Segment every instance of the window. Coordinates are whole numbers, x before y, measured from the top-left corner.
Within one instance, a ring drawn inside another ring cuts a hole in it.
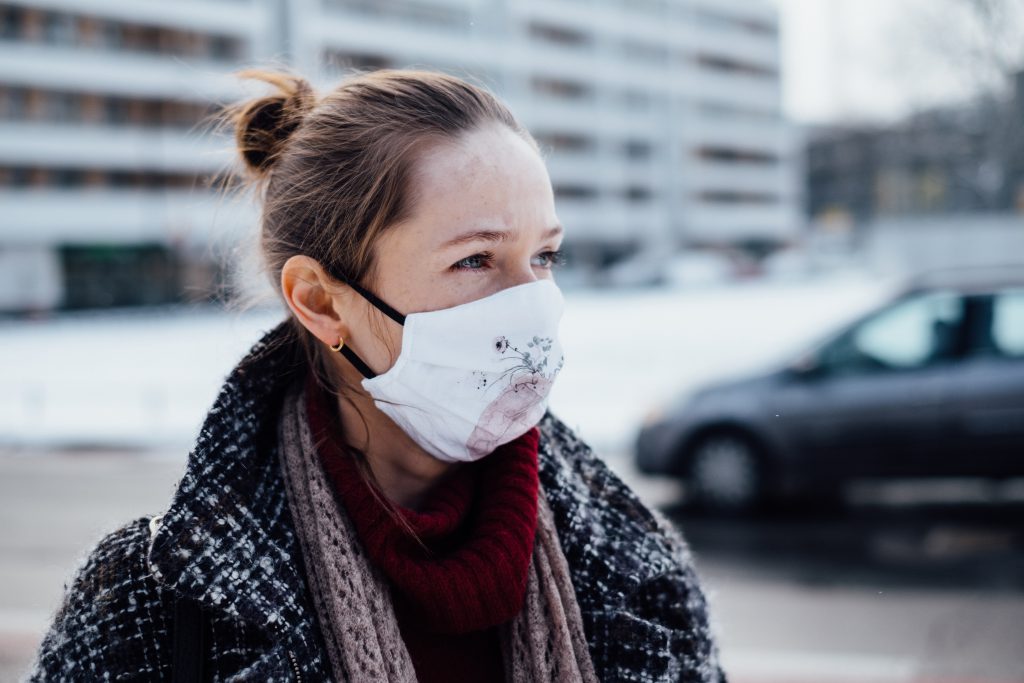
[[[775,23],[770,20],[744,16],[735,16],[715,11],[709,8],[703,7],[696,10],[694,17],[698,24],[710,28],[725,29],[727,30],[734,29],[760,35],[774,36],[779,32]]]
[[[587,47],[592,41],[588,34],[563,26],[557,26],[534,21],[528,24],[527,29],[529,36],[537,42],[550,44],[565,47]]]
[[[21,8],[5,6],[0,8],[0,38],[18,38],[22,35],[25,21],[24,16],[24,12]]]
[[[640,202],[650,200],[652,197],[652,193],[649,187],[635,185],[631,185],[626,187],[623,193],[623,197],[630,202]]]
[[[705,202],[719,204],[772,204],[777,203],[781,198],[777,195],[769,193],[749,192],[729,190],[706,190],[695,194],[697,198]]]
[[[585,136],[570,133],[556,132],[538,132],[533,135],[537,142],[542,146],[557,152],[580,153],[584,153],[592,151],[594,147],[594,140]]]
[[[46,13],[43,23],[43,35],[45,40],[51,43],[63,45],[71,45],[77,43],[75,20],[73,16],[62,14]]]
[[[631,139],[625,141],[622,146],[622,150],[627,159],[646,159],[652,157],[652,147],[649,142],[642,140]]]
[[[910,370],[922,368],[952,358],[963,319],[963,299],[953,292],[937,292],[917,296],[897,303],[870,318],[838,340],[825,350],[822,361],[829,373],[858,373],[875,371]]]
[[[534,92],[561,99],[585,99],[590,97],[592,93],[587,84],[579,82],[553,78],[547,78],[535,75],[531,80],[531,85]]]
[[[992,336],[993,345],[997,351],[1003,355],[1020,358],[1024,357],[1024,288],[1003,291],[996,295],[993,301]]]
[[[699,67],[712,71],[747,75],[757,77],[774,78],[778,76],[778,72],[772,67],[744,61],[727,56],[702,53],[697,53],[695,60]]]
[[[590,199],[597,196],[597,192],[595,188],[581,185],[565,184],[555,184],[553,188],[554,194],[557,199]]]
[[[328,50],[323,53],[323,60],[328,68],[338,71],[356,70],[369,71],[388,68],[392,66],[392,61],[384,55],[350,51]]]
[[[768,165],[773,165],[779,163],[779,157],[772,153],[759,150],[735,148],[718,146],[702,146],[695,149],[694,153],[698,158],[711,161],[735,163],[752,163]]]

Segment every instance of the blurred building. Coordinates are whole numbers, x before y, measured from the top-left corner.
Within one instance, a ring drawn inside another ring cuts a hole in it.
[[[822,126],[809,131],[806,152],[806,210],[809,218],[820,226],[839,221],[863,228],[879,221],[919,219],[925,222],[950,213],[964,218],[979,214],[1024,214],[1024,70],[1012,79],[1014,86],[1005,96],[987,96],[967,103],[921,111],[891,126]]]
[[[777,11],[764,0],[182,0],[171,3],[105,0],[0,0],[0,311],[141,304],[204,297],[222,277],[211,238],[231,240],[256,230],[253,211],[218,198],[210,186],[225,166],[228,141],[204,134],[200,124],[215,103],[229,101],[242,93],[230,71],[269,59],[288,61],[326,87],[352,67],[427,67],[474,79],[502,96],[544,147],[571,263],[599,267],[638,251],[666,253],[685,246],[737,247],[763,252],[793,240],[800,218],[798,153],[793,129],[782,117]]]
[[[877,266],[910,271],[950,267],[1024,264],[1024,69],[1012,76],[1008,92],[980,97],[965,103],[920,111],[891,126],[822,126],[807,132],[805,207],[812,237],[853,247]]]
[[[212,192],[205,188],[225,159],[217,144],[194,129],[215,102],[237,97],[238,89],[224,74],[241,60],[250,59],[269,22],[255,3],[193,0],[169,3],[97,0],[32,0],[25,2],[0,2],[0,275],[0,309],[12,310],[134,305],[204,297],[216,281],[216,258],[210,258],[208,232],[218,210]],[[232,223],[230,210],[216,217],[220,226]]]

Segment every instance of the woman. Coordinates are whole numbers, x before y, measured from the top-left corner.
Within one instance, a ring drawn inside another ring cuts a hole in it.
[[[297,74],[250,70],[241,74],[274,84],[273,94],[227,108],[240,153],[263,202],[261,248],[269,278],[288,308],[288,317],[260,339],[230,373],[206,418],[169,507],[161,516],[137,518],[102,538],[79,569],[42,643],[29,680],[159,680],[201,664],[203,681],[725,681],[702,589],[685,539],[659,514],[647,508],[545,404],[564,357],[556,333],[564,302],[553,278],[562,236],[543,159],[535,141],[493,94],[462,79],[425,70],[386,70],[354,75],[321,97]]]

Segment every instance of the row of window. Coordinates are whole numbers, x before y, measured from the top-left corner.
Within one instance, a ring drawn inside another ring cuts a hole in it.
[[[71,122],[84,122],[102,124],[190,128],[214,113],[214,105],[166,100],[153,100],[87,93],[60,92],[0,85],[0,120],[17,120]],[[535,133],[538,142],[554,152],[582,153],[594,150],[598,144],[595,139],[572,133]],[[717,147],[702,147],[697,150],[697,156],[708,160],[771,164],[777,163],[779,158],[764,153]],[[630,159],[646,159],[652,157],[652,145],[644,140],[626,140],[620,144],[621,155]]]
[[[78,47],[226,61],[236,61],[246,56],[245,42],[237,37],[174,28],[111,20],[90,16],[8,5],[0,5],[0,39]]]
[[[704,190],[694,194],[695,198],[706,203],[721,204],[777,204],[782,200],[778,194],[760,192],[725,190]],[[600,194],[596,187],[589,186],[554,183],[554,192],[556,199],[596,199]],[[620,197],[630,202],[647,202],[658,196],[647,187],[636,185],[614,192],[614,196]]]
[[[585,153],[592,152],[598,147],[598,142],[593,138],[578,134],[562,132],[534,132],[533,135],[538,144],[547,151],[552,151],[558,153]],[[616,144],[616,151],[626,158],[631,159],[646,159],[651,158],[653,151],[651,143],[643,140],[627,139]]]
[[[593,102],[598,92],[598,88],[593,83],[550,76],[531,75],[529,85],[532,92],[546,97],[585,103]],[[632,109],[644,110],[649,109],[654,105],[656,98],[664,101],[664,97],[659,97],[652,92],[628,88],[618,93],[618,98],[622,104]],[[774,112],[708,103],[708,108],[720,111],[724,109],[729,111],[731,119],[739,117],[760,120],[778,120],[779,114]]]
[[[333,8],[364,15],[409,23],[418,26],[433,26],[452,31],[468,32],[472,29],[473,15],[468,9],[436,3],[413,0],[324,0],[324,5],[328,8]]]
[[[215,300],[229,277],[221,260],[201,258],[159,243],[117,244],[62,244],[57,248],[63,285],[62,309],[77,309],[159,305],[163,304]]]
[[[321,62],[325,69],[339,73],[349,70],[369,71],[400,66],[397,62],[386,54],[332,49],[321,52]],[[566,79],[536,75],[530,78],[529,85],[533,93],[551,98],[583,102],[592,101],[598,90],[591,84]],[[695,104],[697,111],[704,115],[718,119],[744,120],[761,122],[781,120],[781,111],[777,108],[768,110],[712,101],[700,101]],[[637,110],[650,110],[655,104],[656,99],[665,99],[649,91],[635,88],[625,88],[614,94],[617,101],[626,108]],[[494,74],[473,74],[464,69],[443,69],[436,63],[431,66],[464,77],[468,75],[480,77],[489,87],[498,89],[499,77]]]
[[[645,42],[629,39],[623,39],[616,44],[618,55],[633,61],[662,65],[666,65],[673,61],[673,57],[680,63],[694,62],[700,68],[710,71],[727,74],[740,74],[777,80],[779,74],[776,68],[743,60],[732,56],[702,52],[673,54],[672,50],[665,45]],[[535,42],[559,47],[583,50],[593,48],[596,43],[594,35],[580,30],[560,25],[550,24],[534,20],[529,22],[526,27],[527,35]]]
[[[729,190],[706,190],[696,194],[697,198],[705,202],[717,204],[775,204],[779,203],[781,198],[778,195],[770,193],[737,191]]]
[[[0,167],[0,188],[41,188],[52,187],[69,189],[84,188],[182,189],[189,190],[222,186],[224,178],[216,174],[201,174],[179,173],[150,170],[116,170],[69,168],[51,168],[12,166]],[[703,201],[718,203],[774,203],[778,201],[778,196],[757,193],[729,191],[704,191],[696,196]],[[596,199],[600,193],[596,187],[569,183],[554,183],[553,189],[556,199]],[[640,185],[631,185],[610,193],[629,202],[645,202],[654,199],[656,195],[647,187]]]
[[[131,169],[92,169],[57,167],[0,166],[0,188],[91,188],[180,189],[187,190],[204,187],[219,187],[222,179],[218,175]]]
[[[74,122],[101,124],[188,128],[214,113],[215,107],[211,104],[163,99],[151,99],[103,94],[45,90],[37,88],[10,86],[0,84],[0,120]]]
[[[0,38],[45,43],[229,61],[245,57],[245,42],[237,37],[168,27],[109,20],[104,18],[0,4]],[[421,24],[441,24],[450,28],[456,27],[469,28],[473,22],[467,10],[428,3],[386,0],[328,0],[330,4],[383,17],[395,16]],[[779,77],[776,69],[727,56],[698,53],[694,55],[680,55],[680,59],[693,59],[702,68],[719,72],[738,73],[774,79]],[[571,28],[534,21],[527,25],[527,35],[540,42],[562,46],[587,47],[593,44],[593,36]],[[639,61],[667,64],[673,56],[666,46],[624,39],[619,46],[622,56]]]
[[[555,182],[553,186],[554,195],[556,199],[596,199],[602,194],[597,188],[590,186]],[[629,202],[641,202],[650,201],[655,195],[648,187],[632,185],[621,189],[608,192],[603,195],[623,199]]]
[[[781,160],[778,155],[763,151],[739,148],[705,145],[693,150],[693,155],[702,160],[728,163],[751,164],[773,166],[779,164]],[[550,151],[572,153],[582,153],[593,152],[599,144],[595,139],[582,135],[560,132],[538,132],[533,134],[538,143]],[[652,156],[653,148],[651,143],[644,140],[628,139],[618,144],[617,148],[625,158],[636,159],[646,159]]]
[[[779,156],[766,151],[707,145],[696,148],[695,154],[698,158],[709,161],[766,165],[770,166],[778,164],[780,160]]]
[[[763,109],[737,106],[731,103],[726,103],[711,101],[698,101],[695,108],[702,116],[722,120],[758,122],[779,122],[782,118],[781,108],[776,107],[769,109]]]
[[[600,3],[617,5],[630,14],[647,14],[665,18],[694,21],[697,25],[722,30],[736,31],[753,35],[777,37],[778,29],[777,23],[755,17],[738,15],[720,11],[703,6],[691,7],[689,3],[683,3],[670,0],[576,0],[580,4],[589,6]],[[473,13],[467,8],[417,0],[322,0],[325,7],[418,25],[427,24],[451,30],[469,31],[475,20]],[[562,33],[555,33],[553,38],[576,43],[578,31],[561,28]]]
[[[208,103],[114,95],[91,92],[87,93],[49,90],[0,84],[0,120],[70,122],[151,127],[169,127],[189,129],[215,114],[216,106]],[[718,118],[739,118],[762,121],[773,120],[774,114],[703,102],[697,104],[697,109],[706,116]],[[552,148],[570,151],[584,151],[591,148],[592,142],[581,136],[557,135],[549,143]],[[629,144],[623,153],[629,158],[646,158],[650,156],[649,144]],[[537,85],[548,94],[558,93],[564,96],[565,90],[542,82]],[[642,92],[625,93],[624,97],[642,97]]]
[[[706,6],[701,6],[695,9],[694,16],[699,25],[730,30],[737,30],[754,35],[771,36],[777,36],[779,32],[778,23],[754,17],[736,15],[718,11]]]

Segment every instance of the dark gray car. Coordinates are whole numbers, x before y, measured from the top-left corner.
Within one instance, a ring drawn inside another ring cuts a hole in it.
[[[793,496],[838,497],[844,481],[856,478],[970,476],[1004,478],[1024,476],[1024,266],[998,270],[949,272],[916,279],[891,301],[838,330],[784,366],[751,378],[714,385],[677,400],[639,430],[636,441],[636,462],[641,472],[682,477],[695,503],[723,510],[749,509],[759,503]]]

